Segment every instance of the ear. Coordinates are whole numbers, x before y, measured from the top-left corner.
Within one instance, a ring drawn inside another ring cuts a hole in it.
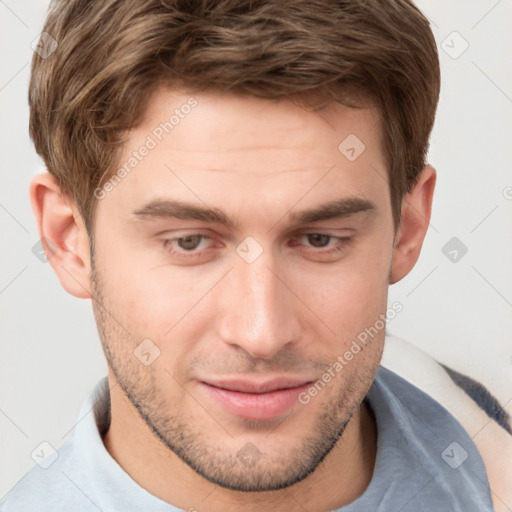
[[[408,274],[417,262],[429,224],[436,179],[436,171],[428,164],[422,171],[416,184],[413,188],[404,198],[402,205],[402,214],[400,226],[395,238],[395,244],[390,279],[390,284],[396,283]]]
[[[35,176],[30,182],[30,196],[31,204],[36,220],[41,241],[47,259],[53,268],[62,286],[71,294],[79,298],[91,298],[89,237],[81,217],[74,203],[67,197],[63,195],[53,176],[47,172]]]

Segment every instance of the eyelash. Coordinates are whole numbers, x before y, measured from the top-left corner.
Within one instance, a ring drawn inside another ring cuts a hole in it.
[[[203,251],[195,249],[188,251],[182,249],[182,251],[174,249],[173,242],[188,237],[199,236],[204,240],[212,240],[212,238],[206,235],[199,233],[194,233],[177,237],[163,240],[163,245],[167,252],[173,256],[181,257],[189,260],[195,257],[200,257],[204,255],[204,251],[209,249],[204,249]],[[316,251],[314,247],[311,248],[313,253],[322,256],[330,256],[345,250],[352,240],[350,237],[340,237],[325,233],[307,232],[299,235],[298,238],[314,235],[326,236],[330,238],[338,241],[338,244],[328,250],[323,250],[323,247],[318,248]]]

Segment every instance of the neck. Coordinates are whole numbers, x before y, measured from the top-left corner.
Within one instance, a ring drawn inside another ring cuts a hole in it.
[[[312,474],[297,484],[281,490],[255,493],[246,493],[228,490],[211,483],[199,475],[173,453],[157,438],[120,390],[120,386],[111,386],[111,424],[104,438],[104,444],[109,453],[136,483],[158,498],[184,510],[208,510],[212,512],[238,511],[243,506],[244,511],[250,512],[277,507],[288,512],[301,512],[305,510],[329,510],[338,508],[352,502],[364,492],[371,480],[375,463],[377,433],[375,420],[370,409],[363,403],[353,416],[335,447]]]

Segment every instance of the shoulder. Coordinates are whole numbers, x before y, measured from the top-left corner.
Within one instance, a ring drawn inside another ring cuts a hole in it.
[[[453,509],[480,512],[492,510],[490,490],[483,460],[475,444],[461,424],[440,404],[423,391],[382,365],[378,370],[373,386],[368,395],[368,401],[375,414],[381,451],[387,460],[380,460],[380,468],[399,476],[404,486],[400,492],[407,494],[413,490],[411,498],[404,510],[425,510],[428,503],[428,510],[446,510],[448,505]],[[396,496],[397,503],[401,503],[400,497]]]
[[[25,474],[4,498],[0,503],[0,512],[25,512],[29,511],[48,512],[55,512],[60,510],[97,511],[96,507],[90,502],[77,485],[76,481],[80,479],[78,468],[74,461],[72,440],[68,440],[58,451],[58,458],[47,468],[36,464],[29,472]]]
[[[379,395],[383,401],[387,402],[390,416],[402,426],[406,425],[405,421],[410,421],[415,426],[434,434],[439,439],[444,439],[446,432],[448,436],[459,436],[470,439],[466,430],[447,408],[426,391],[393,370],[384,366],[380,366],[376,375],[375,382]]]
[[[394,336],[387,336],[381,364],[424,393],[450,414],[452,422],[456,421],[465,432],[478,451],[478,455],[483,461],[489,484],[497,511],[510,509],[501,507],[503,503],[512,508],[512,488],[509,483],[512,476],[511,462],[512,458],[512,435],[510,435],[510,418],[497,399],[492,396],[483,385],[472,379],[440,364],[434,359],[413,344]]]
[[[488,417],[494,421],[507,432],[512,435],[512,430],[509,415],[499,402],[489,391],[484,385],[468,376],[454,370],[444,364],[440,364],[450,377],[453,382],[458,386],[486,413]]]

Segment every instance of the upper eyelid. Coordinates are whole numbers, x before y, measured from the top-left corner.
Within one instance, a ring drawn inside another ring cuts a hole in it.
[[[338,235],[335,235],[331,233],[325,233],[307,230],[300,233],[296,234],[296,237],[315,234],[327,236],[340,242],[347,241],[350,237]],[[213,242],[215,242],[214,238],[208,235],[198,232],[191,232],[183,235],[164,239],[164,243],[171,243],[183,238],[191,236],[200,236]],[[181,249],[185,253],[189,253],[200,252],[200,249],[196,249],[188,251]],[[207,250],[212,247],[209,247],[201,250]],[[176,248],[176,250],[180,251],[180,248]]]
[[[357,230],[351,227],[335,228],[326,228],[307,227],[303,228],[296,228],[290,233],[281,235],[284,237],[291,236],[295,236],[307,234],[316,234],[325,235],[333,237],[344,237],[344,235],[339,233],[337,235],[334,231],[350,232],[354,232]],[[190,228],[190,230],[179,234],[179,236],[170,236],[166,238],[167,240],[182,238],[190,236],[200,235],[209,238],[214,238],[214,237],[201,231],[201,228]],[[155,234],[155,236],[162,236],[172,230],[166,230]],[[179,232],[179,229],[176,229],[172,232]],[[207,228],[204,228],[208,231],[212,231]]]
[[[328,236],[334,238],[347,238],[346,236],[339,234],[335,234],[331,232],[324,232],[321,230],[317,231],[311,230],[301,230],[301,231],[294,233],[293,236],[316,235],[314,234]],[[189,232],[191,233],[182,234],[179,236],[164,238],[164,241],[172,241],[193,236],[201,236],[208,239],[214,240],[213,236],[204,233],[198,232]],[[354,231],[347,229],[343,231]]]

